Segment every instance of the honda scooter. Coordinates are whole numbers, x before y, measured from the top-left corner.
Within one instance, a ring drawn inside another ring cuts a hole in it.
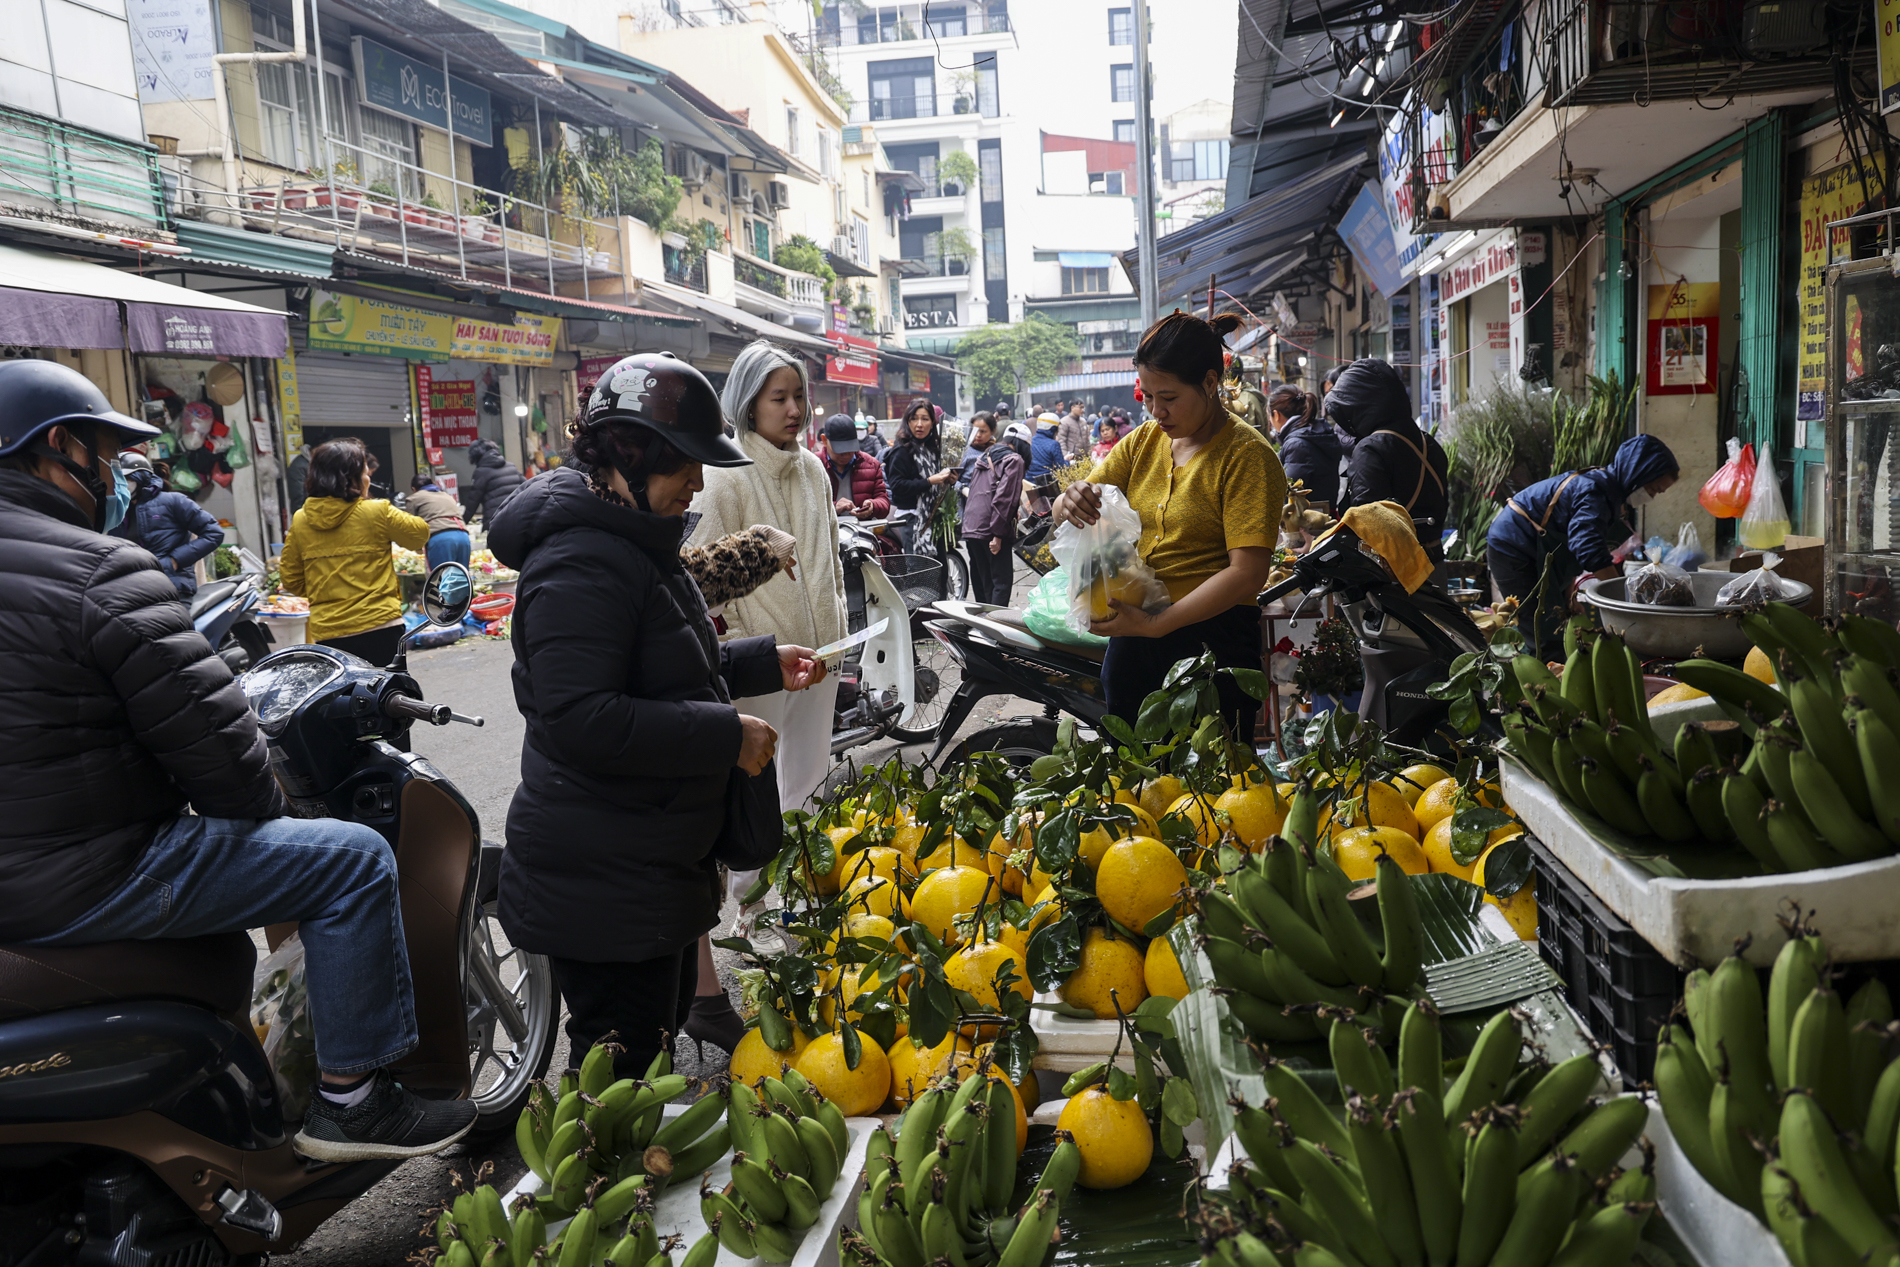
[[[326,1164],[295,1155],[280,1084],[249,1019],[256,951],[250,934],[238,932],[183,940],[119,942],[70,947],[0,947],[0,1263],[13,1267],[190,1267],[257,1266],[270,1252],[284,1252],[402,1163],[392,1160]],[[482,841],[476,814],[462,794],[424,756],[401,750],[414,722],[483,724],[425,699],[406,669],[406,646],[387,669],[323,646],[299,646],[270,655],[241,681],[269,744],[272,768],[298,816],[346,818],[378,829],[395,851],[420,1044],[394,1072],[417,1093],[476,1101],[478,1133],[509,1128],[549,1062],[555,1040],[556,996],[548,963],[509,947],[494,914],[501,847]],[[422,605],[432,624],[458,625],[472,601],[472,579],[459,563],[444,563],[429,574]],[[285,926],[266,930],[273,947],[291,935]]]

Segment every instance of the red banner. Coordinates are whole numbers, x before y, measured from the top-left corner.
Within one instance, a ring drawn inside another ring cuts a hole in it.
[[[828,382],[877,388],[879,359],[874,341],[855,336],[836,334],[830,338],[839,347],[826,358],[825,378]]]
[[[623,359],[623,355],[581,357],[578,363],[576,373],[576,387],[577,397],[583,410],[600,376],[618,360]]]
[[[475,380],[433,380],[427,384],[429,430],[425,440],[432,447],[454,448],[464,447],[478,439],[477,386]]]

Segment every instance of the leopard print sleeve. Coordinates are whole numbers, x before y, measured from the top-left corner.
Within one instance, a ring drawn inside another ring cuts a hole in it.
[[[694,578],[708,606],[714,607],[751,594],[780,571],[780,559],[764,530],[756,526],[718,539],[704,546],[689,546],[681,550],[681,563]]]

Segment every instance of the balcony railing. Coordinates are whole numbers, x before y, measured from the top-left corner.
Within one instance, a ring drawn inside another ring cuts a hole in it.
[[[555,292],[558,285],[578,283],[584,299],[595,280],[625,279],[617,222],[551,208],[392,159],[386,155],[330,139],[330,173],[283,173],[272,183],[249,183],[233,198],[223,187],[192,179],[179,193],[179,214],[241,225],[246,228],[385,256],[462,276]],[[374,172],[375,179],[365,184],[362,172]]]
[[[823,280],[811,274],[786,269],[740,252],[734,252],[734,277],[736,282],[799,307],[818,309],[827,307]]]
[[[1630,101],[1703,100],[1739,95],[1753,96],[1833,86],[1833,46],[1857,48],[1856,66],[1873,64],[1872,38],[1854,40],[1851,32],[1830,30],[1827,6],[1810,3],[1752,6],[1748,22],[1737,22],[1726,7],[1711,2],[1658,6],[1651,0],[1567,0],[1555,16],[1551,81],[1544,97],[1545,106],[1619,104]]]
[[[907,263],[920,264],[927,270],[922,276],[941,277],[958,277],[967,276],[970,271],[970,260],[960,256],[948,256],[938,253],[903,257]]]
[[[150,147],[106,136],[56,119],[0,106],[0,201],[31,213],[36,211],[153,231],[167,227],[158,153]]]
[[[1007,32],[1011,29],[1005,0],[969,0],[962,4],[931,0],[928,22],[924,21],[925,7],[922,3],[879,7],[870,5],[827,3],[822,13],[817,37],[820,44],[835,45],[886,44]]]
[[[706,256],[703,251],[690,256],[683,250],[666,246],[663,251],[664,257],[664,277],[667,282],[703,293],[708,292],[708,277]]]

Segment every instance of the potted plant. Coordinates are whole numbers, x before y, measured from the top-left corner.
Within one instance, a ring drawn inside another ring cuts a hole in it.
[[[450,214],[432,189],[425,189],[420,201],[423,214],[419,222],[425,227],[444,233],[455,234],[458,230],[457,217]]]
[[[499,227],[494,218],[496,207],[480,193],[462,202],[461,233],[466,237],[478,240],[493,241],[499,239]]]
[[[960,115],[971,113],[974,108],[974,99],[976,83],[975,73],[970,70],[961,70],[952,75],[951,79],[953,91],[955,95],[953,106],[954,113]]]
[[[677,250],[685,250],[688,245],[688,238],[686,234],[675,228],[668,228],[659,234],[660,239],[663,245]]]
[[[978,171],[974,160],[968,151],[959,148],[952,150],[939,161],[937,169],[941,196],[956,197],[964,195],[976,183]]]
[[[367,190],[370,198],[366,209],[372,214],[392,219],[396,217],[397,194],[393,184],[385,179],[379,179],[370,183]]]
[[[1356,638],[1347,622],[1336,616],[1322,620],[1316,628],[1313,644],[1299,652],[1295,682],[1309,694],[1316,715],[1340,706],[1356,711],[1361,701],[1365,673]]]
[[[966,273],[969,260],[976,254],[976,246],[967,229],[960,226],[942,231],[939,235],[939,247],[945,266],[946,275],[960,276]]]

